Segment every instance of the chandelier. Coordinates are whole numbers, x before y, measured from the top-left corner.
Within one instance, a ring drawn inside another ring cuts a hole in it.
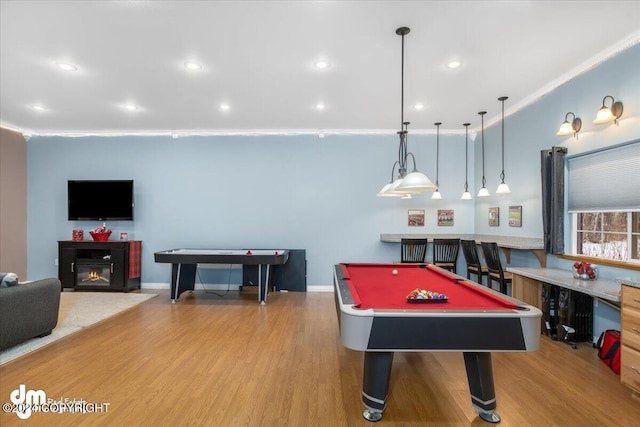
[[[401,77],[401,122],[400,131],[398,131],[399,139],[398,159],[393,165],[391,175],[391,181],[382,188],[377,194],[378,197],[394,197],[411,198],[411,194],[415,194],[430,191],[436,190],[437,186],[432,183],[427,176],[417,170],[415,156],[407,149],[408,126],[410,123],[404,121],[404,36],[410,32],[409,27],[401,27],[396,30],[396,34],[402,36]],[[413,170],[407,174],[408,159],[411,155],[413,166]],[[394,181],[394,174],[397,166],[398,172],[397,178]]]

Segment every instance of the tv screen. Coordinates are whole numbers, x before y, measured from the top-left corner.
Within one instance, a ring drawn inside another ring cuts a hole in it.
[[[133,180],[68,180],[68,220],[133,220],[134,202]]]

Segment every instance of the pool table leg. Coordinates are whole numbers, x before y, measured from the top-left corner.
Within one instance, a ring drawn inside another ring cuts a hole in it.
[[[499,423],[501,419],[499,415],[494,412],[497,406],[496,401],[492,368],[491,353],[485,352],[464,352],[464,358],[471,397],[471,404],[483,420],[492,423]]]
[[[382,419],[382,415],[385,405],[394,353],[392,352],[365,352],[364,359],[364,373],[362,399],[365,409],[362,414],[365,419],[374,422]]]

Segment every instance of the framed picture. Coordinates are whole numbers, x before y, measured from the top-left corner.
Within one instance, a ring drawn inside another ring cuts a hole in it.
[[[454,224],[454,210],[438,210],[437,213],[437,225],[440,226],[453,226]]]
[[[411,226],[424,226],[425,224],[425,211],[423,210],[408,210],[408,225]]]
[[[499,226],[499,207],[491,207],[489,208],[488,225],[491,226]]]
[[[522,225],[522,206],[510,206],[509,209],[509,226],[514,227],[521,227]]]

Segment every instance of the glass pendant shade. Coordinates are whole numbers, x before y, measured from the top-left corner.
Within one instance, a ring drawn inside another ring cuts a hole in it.
[[[486,187],[482,187],[479,191],[478,193],[478,197],[486,197],[491,195]]]
[[[389,188],[385,193],[385,194],[389,194],[397,196],[403,196],[407,194],[416,194],[420,193],[420,191],[414,190],[399,190],[398,188],[403,181],[403,178],[398,177],[394,182],[393,182]]]
[[[505,182],[503,182],[499,184],[499,185],[496,192],[498,194],[510,194],[511,192],[508,186]]]
[[[393,191],[404,192],[420,192],[436,190],[437,188],[429,179],[426,175],[414,169],[414,171],[410,173],[395,187]]]
[[[470,192],[469,191],[465,191],[462,195],[461,199],[464,200],[471,200],[472,198],[472,196]]]
[[[431,199],[436,200],[441,200],[442,198],[442,196],[438,189],[436,189],[434,193],[432,195]]]
[[[393,183],[388,183],[375,195],[378,197],[401,197],[402,195],[403,194],[390,193],[389,190],[391,187]]]

